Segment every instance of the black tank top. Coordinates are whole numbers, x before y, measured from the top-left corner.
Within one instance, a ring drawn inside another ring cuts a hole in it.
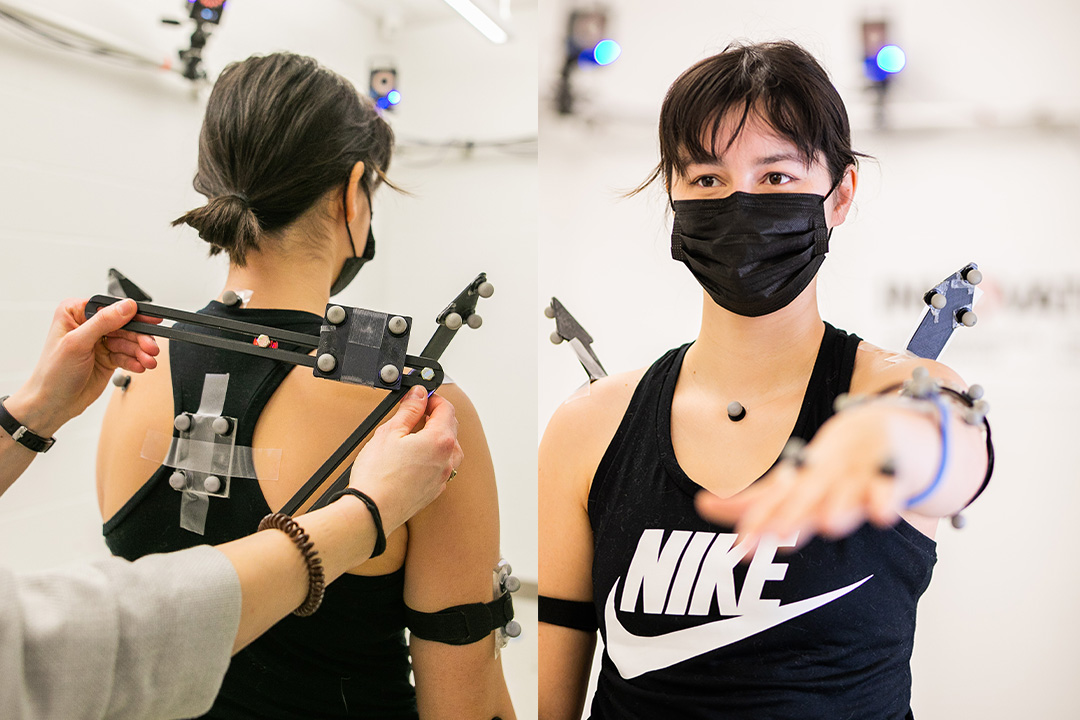
[[[775,552],[776,544],[761,547],[749,563],[740,563],[733,529],[706,523],[694,510],[693,497],[701,489],[681,469],[674,454],[670,430],[672,398],[687,345],[667,353],[645,373],[595,475],[587,506],[594,535],[593,593],[605,650],[591,713],[593,719],[700,718],[795,720],[834,718],[889,720],[910,717],[910,665],[917,601],[927,587],[936,558],[935,542],[905,522],[885,531],[867,525],[841,541],[812,540],[799,552]],[[827,325],[792,436],[809,440],[831,414],[834,397],[849,388],[859,338]]]
[[[410,665],[404,633],[403,569],[387,575],[370,577],[345,574],[328,587],[321,608],[311,617],[288,616],[233,658],[213,708],[204,718],[271,720],[322,718],[417,718],[414,689],[409,681]],[[229,498],[211,497],[203,536],[179,527],[181,493],[169,487],[170,468],[161,467],[103,527],[106,542],[113,554],[132,560],[148,554],[174,551],[202,544],[219,544],[251,534],[270,511],[256,479],[232,478]],[[250,447],[257,418],[292,366],[280,362],[175,341],[169,345],[175,413],[198,410],[206,373],[229,373],[223,416],[237,418],[236,445]],[[301,311],[230,308],[214,301],[199,313],[232,318],[298,332],[319,333],[321,317]],[[198,623],[198,607],[185,609],[193,623]],[[298,350],[282,342],[283,349]]]

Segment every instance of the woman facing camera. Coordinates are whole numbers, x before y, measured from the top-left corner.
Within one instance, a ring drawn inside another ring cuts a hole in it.
[[[854,198],[858,175],[845,106],[820,65],[805,50],[790,42],[734,46],[687,69],[668,90],[660,116],[660,162],[646,184],[662,179],[674,212],[672,255],[685,264],[704,290],[701,328],[696,340],[666,353],[651,367],[598,380],[587,395],[561,405],[548,426],[540,448],[541,716],[544,720],[581,717],[598,628],[605,647],[591,718],[909,718],[910,662],[918,600],[927,587],[936,558],[934,535],[941,518],[957,513],[977,495],[987,479],[987,446],[982,423],[970,424],[963,380],[943,364],[883,350],[823,321],[818,312],[816,277],[834,228],[844,223]],[[844,393],[868,398],[834,413],[834,401]]]
[[[350,571],[327,589],[320,608],[308,617],[290,616],[234,657],[209,718],[513,718],[492,632],[460,646],[403,634],[407,624],[453,606],[492,602],[492,572],[499,560],[499,520],[493,468],[480,422],[466,395],[451,384],[438,392],[456,407],[464,459],[443,495],[386,538],[385,550]],[[227,252],[231,266],[221,295],[198,313],[317,335],[329,297],[343,289],[376,250],[370,228],[372,195],[385,180],[394,144],[390,127],[348,81],[309,58],[280,53],[232,64],[223,71],[210,97],[200,137],[198,170],[193,184],[208,202],[175,221],[193,226],[214,254]],[[134,379],[110,401],[99,446],[98,491],[106,541],[113,553],[128,558],[231,540],[252,533],[264,517],[280,509],[385,395],[382,390],[315,379],[307,369],[226,351],[175,342],[163,343],[159,369]],[[174,471],[143,447],[174,434],[174,417],[199,410],[207,401],[234,422],[236,448],[251,448],[255,478],[232,477],[227,497],[208,496],[195,503],[169,483]],[[190,607],[190,622],[199,623],[199,607]]]

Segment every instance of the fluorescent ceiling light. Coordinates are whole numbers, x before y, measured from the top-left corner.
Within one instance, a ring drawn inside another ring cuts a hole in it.
[[[445,0],[445,2],[493,43],[500,44],[505,43],[508,39],[508,33],[470,0]]]

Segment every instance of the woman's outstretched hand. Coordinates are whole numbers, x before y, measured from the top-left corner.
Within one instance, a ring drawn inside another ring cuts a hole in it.
[[[930,478],[940,451],[931,423],[921,418],[896,417],[897,410],[886,403],[872,403],[837,414],[823,425],[810,444],[803,448],[801,462],[783,461],[750,487],[730,498],[723,499],[705,491],[698,494],[695,505],[702,517],[713,522],[733,525],[751,552],[764,533],[788,539],[797,536],[797,545],[802,546],[816,535],[836,539],[849,535],[867,522],[883,528],[895,524],[918,483]],[[890,454],[895,445],[895,425],[898,420],[902,425],[913,421],[930,444],[929,451],[900,464],[903,472],[883,472],[883,466],[893,465]]]
[[[50,436],[64,423],[83,412],[104,390],[113,372],[117,367],[137,374],[156,367],[159,349],[154,337],[119,329],[136,317],[137,306],[134,300],[126,299],[103,308],[87,321],[85,314],[86,300],[69,299],[63,302],[55,312],[42,354],[28,381],[5,402],[8,411],[34,432],[43,436]],[[141,322],[158,323],[162,320],[138,316]]]
[[[401,402],[395,415],[376,430],[356,459],[351,477],[351,486],[369,495],[379,508],[387,535],[438,497],[444,489],[452,471],[462,462],[464,456],[457,439],[458,425],[453,405],[437,395],[428,396],[423,386],[415,386]],[[422,421],[423,429],[413,432]]]

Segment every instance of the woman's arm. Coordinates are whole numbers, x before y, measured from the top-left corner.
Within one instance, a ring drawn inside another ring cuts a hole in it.
[[[375,431],[355,461],[351,485],[373,499],[381,514],[385,535],[389,535],[415,513],[440,495],[452,468],[463,460],[456,438],[457,422],[453,406],[438,396],[428,399],[423,387],[416,387],[403,399],[395,415]],[[233,649],[234,654],[304,602],[308,587],[307,566],[294,542],[282,532],[262,532],[219,546],[237,570],[245,600]],[[320,555],[327,584],[369,558],[377,538],[373,518],[364,503],[348,494],[329,505],[296,518]],[[422,430],[412,432],[428,413]]]
[[[593,535],[587,507],[591,487],[597,468],[620,424],[636,387],[646,369],[642,369],[610,376],[595,382],[563,404],[552,416],[540,445],[538,464],[539,491],[540,595],[566,601],[592,602]],[[543,720],[577,720],[582,716],[596,643],[597,634],[541,621],[539,633],[539,717]]]
[[[898,396],[895,392],[843,410],[826,422],[807,446],[801,468],[784,462],[758,483],[727,501],[704,493],[699,496],[698,507],[703,516],[715,522],[735,523],[739,533],[752,542],[764,532],[787,537],[798,531],[800,544],[816,534],[834,538],[846,536],[868,521],[882,527],[893,525],[902,517],[931,537],[940,518],[960,512],[976,494],[984,481],[988,461],[984,428],[964,422],[959,404],[942,396],[947,412],[948,455],[939,484],[928,493],[942,460],[941,415],[931,403]],[[872,395],[911,378],[915,368],[923,367],[943,385],[962,391],[967,387],[957,374],[941,363],[909,357],[897,362],[895,357],[884,358],[880,356],[867,358],[860,374],[858,364],[851,392]],[[894,473],[880,471],[885,463],[892,464]],[[911,505],[912,498],[924,498]]]
[[[541,595],[562,600],[592,602],[592,579],[593,539],[587,511],[588,478],[581,476],[576,460],[580,437],[589,432],[589,415],[583,399],[561,407],[549,422],[540,446],[538,461],[539,496],[539,590]],[[544,720],[578,720],[582,716],[596,641],[596,633],[541,622],[539,628],[539,719]]]
[[[460,422],[459,440],[466,456],[456,476],[439,499],[409,521],[404,600],[408,607],[419,612],[434,612],[460,604],[487,603],[493,600],[492,573],[499,560],[499,516],[494,471],[481,424],[470,401],[456,386],[449,385],[438,391],[455,405]],[[452,645],[411,637],[410,644],[420,717],[424,720],[490,720],[496,716],[506,720],[515,717],[492,632],[484,640],[466,645]]]

